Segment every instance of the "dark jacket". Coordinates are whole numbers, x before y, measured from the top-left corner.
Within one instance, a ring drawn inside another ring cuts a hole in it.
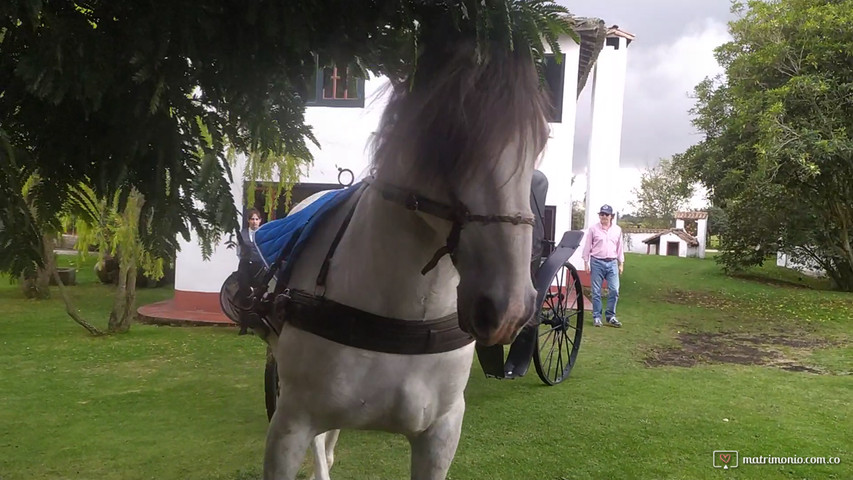
[[[250,236],[248,228],[244,228],[240,233],[243,241],[243,247],[238,243],[237,253],[239,258],[242,260],[246,260],[252,262],[263,262],[260,253],[256,247]]]

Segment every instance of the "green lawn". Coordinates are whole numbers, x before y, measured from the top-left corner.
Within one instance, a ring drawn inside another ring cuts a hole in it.
[[[747,278],[726,278],[713,261],[631,255],[627,259],[619,311],[623,329],[587,327],[573,376],[556,387],[544,387],[533,370],[523,379],[508,381],[485,379],[476,361],[467,392],[468,407],[461,441],[450,479],[785,479],[853,479],[852,359],[853,295],[814,289],[821,284],[771,267],[758,268]],[[43,302],[23,300],[16,285],[2,284],[0,293],[0,480],[61,479],[169,479],[258,480],[260,476],[266,423],[262,379],[264,345],[252,336],[239,336],[230,328],[181,328],[134,325],[129,334],[93,339],[67,316],[59,299]],[[340,438],[334,479],[408,479],[408,451],[405,439],[379,433],[345,431]],[[725,472],[712,467],[713,450],[738,450],[741,456],[841,457],[841,465],[743,465]],[[110,289],[96,283],[87,263],[71,290],[85,316],[104,327],[111,302]],[[169,289],[140,290],[142,304],[171,297]]]

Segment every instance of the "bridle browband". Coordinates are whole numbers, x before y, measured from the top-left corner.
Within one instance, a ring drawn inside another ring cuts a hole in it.
[[[416,193],[373,178],[366,178],[364,182],[378,190],[384,199],[401,205],[410,211],[423,213],[452,222],[452,226],[445,245],[439,248],[428,263],[421,269],[421,274],[424,275],[434,268],[444,255],[450,255],[452,262],[456,264],[456,253],[462,229],[466,224],[473,223],[487,224],[500,223],[508,223],[514,225],[524,224],[534,226],[535,220],[533,215],[524,215],[520,213],[513,215],[489,214],[472,214],[464,203],[454,197],[452,205],[436,201]]]

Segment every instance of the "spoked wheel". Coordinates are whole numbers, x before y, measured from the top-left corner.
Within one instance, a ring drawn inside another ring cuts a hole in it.
[[[533,355],[534,364],[538,375],[547,385],[556,385],[568,377],[575,363],[582,337],[584,304],[582,288],[577,271],[571,264],[566,263],[558,270],[549,286],[540,310],[538,333],[536,341],[536,348]]]
[[[265,402],[268,420],[273,416],[276,408],[276,404],[279,393],[279,383],[277,371],[277,364],[272,354],[270,347],[267,347],[267,359],[264,374],[265,398]]]

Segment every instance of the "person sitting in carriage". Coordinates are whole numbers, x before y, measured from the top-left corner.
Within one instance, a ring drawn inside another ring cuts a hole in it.
[[[539,267],[543,258],[550,254],[551,246],[545,238],[544,218],[545,202],[549,184],[548,180],[544,173],[538,170],[534,170],[531,185],[530,199],[531,209],[534,215],[533,239],[531,257],[531,275],[533,275]]]
[[[238,270],[239,289],[237,298],[241,301],[250,302],[249,298],[252,293],[252,287],[256,286],[258,277],[261,275],[265,268],[261,254],[256,245],[255,240],[255,234],[261,224],[261,218],[260,213],[256,208],[252,208],[247,211],[247,227],[240,232],[241,240],[237,246],[237,255],[239,259]]]

